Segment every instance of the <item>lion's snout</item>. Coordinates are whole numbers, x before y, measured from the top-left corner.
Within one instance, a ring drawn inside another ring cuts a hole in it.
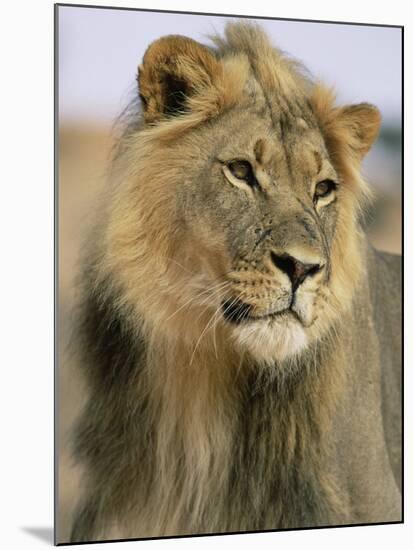
[[[292,289],[292,295],[299,286],[304,282],[306,278],[314,275],[320,272],[324,268],[324,264],[322,262],[316,263],[305,263],[299,259],[286,253],[279,254],[275,252],[271,251],[270,254],[272,262],[275,267],[287,275],[291,283]]]
[[[246,263],[246,260],[230,274],[232,285],[230,298],[225,301],[224,316],[226,320],[241,322],[273,316],[288,312],[293,313],[304,326],[311,324],[314,316],[314,306],[319,287],[326,278],[326,262],[322,255],[313,249],[287,247],[283,249],[273,247],[268,249],[258,258]]]

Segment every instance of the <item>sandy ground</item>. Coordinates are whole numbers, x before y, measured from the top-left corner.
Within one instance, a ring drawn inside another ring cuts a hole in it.
[[[78,497],[82,489],[79,468],[73,463],[70,453],[70,428],[80,409],[85,397],[85,392],[76,370],[75,361],[69,352],[68,342],[71,329],[71,311],[75,298],[75,282],[78,260],[82,238],[86,232],[94,209],[95,199],[100,188],[112,143],[109,128],[98,128],[75,126],[61,128],[59,142],[59,250],[58,257],[59,281],[59,331],[58,338],[59,360],[57,367],[59,386],[57,401],[59,436],[57,440],[57,450],[59,459],[58,508],[59,514],[58,541],[68,542],[72,514]],[[373,213],[370,232],[370,238],[376,247],[396,253],[401,251],[401,205],[399,196],[384,196],[380,195]]]

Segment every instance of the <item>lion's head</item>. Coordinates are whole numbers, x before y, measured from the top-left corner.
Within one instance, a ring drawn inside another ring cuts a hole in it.
[[[360,163],[378,133],[381,118],[377,109],[369,104],[335,107],[332,92],[308,78],[301,67],[272,46],[264,33],[255,26],[234,24],[227,26],[225,39],[215,38],[215,48],[208,48],[188,38],[173,36],[163,37],[148,48],[137,76],[143,113],[142,124],[131,124],[125,134],[114,168],[115,182],[112,189],[105,242],[104,262],[121,288],[120,299],[149,331],[170,340],[187,342],[192,350],[229,347],[260,362],[271,363],[296,355],[322,335],[350,304],[361,269],[361,238],[358,222],[358,212],[368,191],[359,171]]]

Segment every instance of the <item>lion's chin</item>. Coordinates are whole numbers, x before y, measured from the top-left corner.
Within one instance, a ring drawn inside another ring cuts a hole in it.
[[[266,319],[254,321],[235,327],[233,334],[237,346],[243,351],[248,351],[257,362],[273,365],[275,361],[279,362],[297,355],[307,347],[309,340],[304,328],[300,322],[291,314],[288,313],[276,319]]]

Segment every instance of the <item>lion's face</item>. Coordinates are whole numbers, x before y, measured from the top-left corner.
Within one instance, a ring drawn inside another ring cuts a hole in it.
[[[202,140],[204,145],[203,162],[185,167],[186,178],[177,195],[177,207],[185,235],[187,258],[186,265],[197,266],[206,272],[205,288],[212,287],[210,307],[213,311],[220,307],[221,321],[229,325],[237,342],[253,351],[255,356],[276,358],[296,353],[309,343],[308,332],[319,316],[323,316],[330,293],[329,284],[331,276],[331,249],[341,205],[341,185],[340,178],[331,161],[315,119],[309,108],[295,109],[274,121],[269,110],[256,114],[261,105],[257,97],[246,110],[235,109],[216,124],[203,131]]]
[[[297,354],[327,330],[337,316],[350,304],[360,268],[357,210],[365,187],[359,173],[359,164],[375,137],[380,123],[377,109],[365,104],[340,108],[334,107],[331,94],[310,84],[267,42],[263,34],[248,27],[234,26],[227,30],[228,45],[221,43],[221,55],[214,56],[200,44],[180,37],[169,37],[159,40],[148,49],[139,73],[140,90],[147,127],[141,138],[138,134],[135,150],[141,164],[134,172],[145,179],[145,194],[136,182],[130,184],[127,208],[136,203],[138,209],[130,226],[114,240],[114,248],[127,241],[137,249],[138,234],[144,251],[139,264],[152,266],[151,288],[142,284],[142,293],[157,325],[174,331],[171,320],[185,322],[185,333],[198,342],[207,334],[222,329],[240,351],[250,353],[257,361],[272,362]],[[138,289],[145,276],[128,275]],[[123,256],[135,257],[128,250]]]

